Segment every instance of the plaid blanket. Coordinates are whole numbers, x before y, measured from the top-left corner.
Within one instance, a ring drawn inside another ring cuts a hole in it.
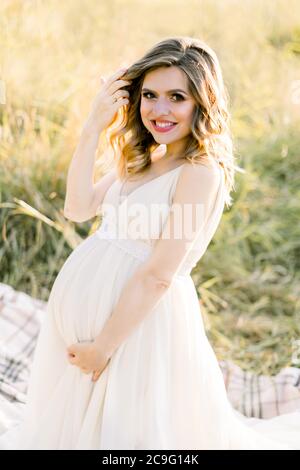
[[[15,291],[12,287],[0,283],[0,415],[4,416],[7,409],[12,410],[20,405],[24,406],[26,402],[26,394],[29,375],[41,322],[42,316],[45,312],[46,302],[32,298],[24,293]],[[244,371],[231,361],[220,361],[219,365],[223,375],[228,397],[233,407],[248,417],[267,418],[294,411],[300,408],[300,369],[295,367],[287,367],[283,369],[275,376],[256,375],[250,372]]]

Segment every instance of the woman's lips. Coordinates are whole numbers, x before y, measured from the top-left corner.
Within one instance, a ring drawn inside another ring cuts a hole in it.
[[[165,127],[160,127],[156,126],[155,121],[151,121],[153,127],[155,131],[162,133],[170,132],[172,130],[176,127],[177,123],[173,123],[171,126]]]

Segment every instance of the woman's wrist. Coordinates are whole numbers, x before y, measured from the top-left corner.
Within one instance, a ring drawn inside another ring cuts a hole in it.
[[[99,136],[104,129],[104,126],[92,116],[88,116],[88,117],[83,126],[82,133],[89,136],[92,135],[96,134],[99,138]]]
[[[109,360],[113,354],[114,353],[114,349],[112,343],[104,339],[105,338],[100,334],[94,339],[94,345],[97,350],[101,350],[103,355]]]

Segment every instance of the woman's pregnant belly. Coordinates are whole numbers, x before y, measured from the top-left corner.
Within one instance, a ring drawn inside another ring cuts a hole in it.
[[[141,261],[112,242],[104,239],[100,239],[95,232],[78,245],[66,260],[56,278],[51,290],[48,302],[49,313],[54,315],[57,327],[66,344],[70,344],[80,341],[91,341],[101,330],[108,317],[111,315],[113,308],[117,301],[127,280],[133,273]]]

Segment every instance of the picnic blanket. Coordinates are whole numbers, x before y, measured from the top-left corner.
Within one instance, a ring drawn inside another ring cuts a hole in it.
[[[46,311],[46,302],[38,299],[33,298],[26,294],[15,290],[10,286],[0,283],[0,432],[10,426],[12,422],[17,422],[26,402],[27,385],[42,317]],[[243,370],[231,361],[227,360],[218,362],[223,375],[228,397],[233,407],[247,417],[269,418],[300,409],[300,368],[294,367],[283,368],[276,376],[259,375]]]

